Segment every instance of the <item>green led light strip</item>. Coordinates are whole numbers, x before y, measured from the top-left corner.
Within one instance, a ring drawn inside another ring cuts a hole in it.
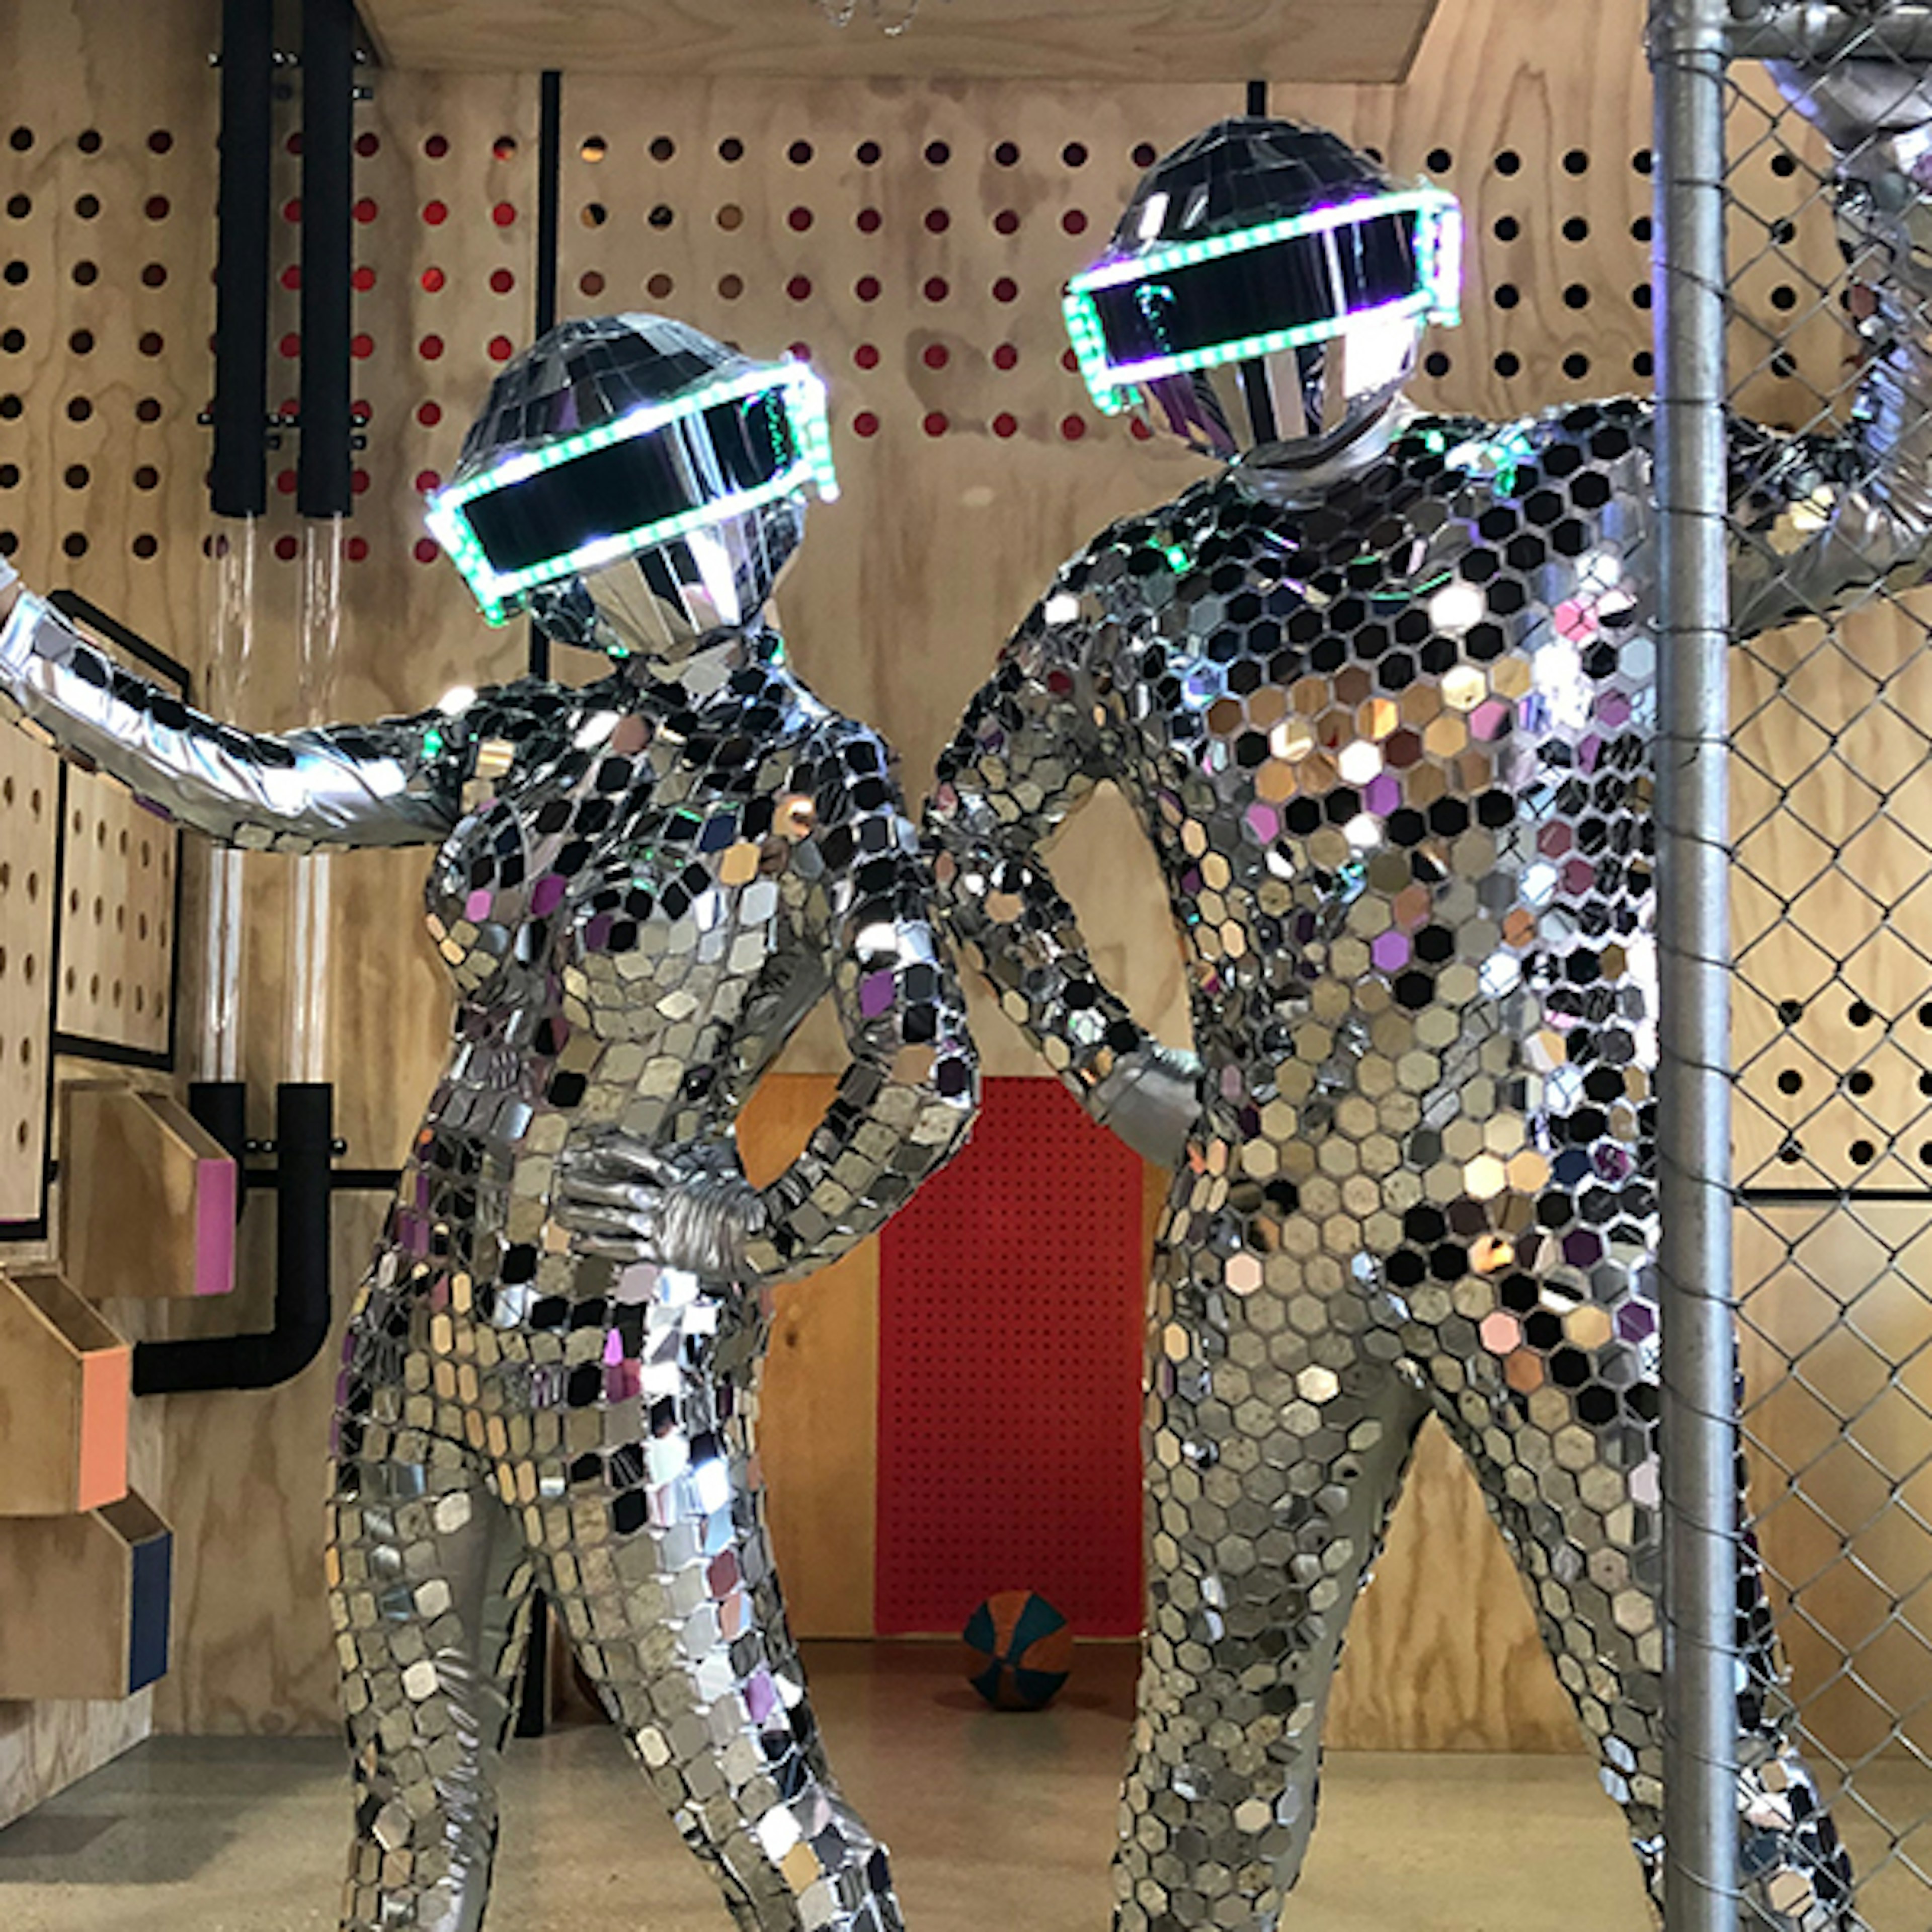
[[[1461,210],[1454,197],[1438,189],[1423,188],[1351,201],[1232,232],[1166,246],[1149,253],[1102,263],[1070,281],[1062,299],[1066,324],[1078,367],[1096,405],[1106,413],[1119,414],[1131,406],[1126,392],[1139,382],[1259,357],[1333,338],[1363,321],[1420,315],[1426,321],[1453,326],[1460,320]],[[1414,213],[1419,286],[1414,293],[1373,308],[1346,313],[1235,340],[1119,366],[1111,362],[1092,292],[1383,216]]]
[[[431,494],[424,514],[428,526],[468,584],[487,621],[497,626],[508,620],[520,592],[562,576],[580,574],[812,486],[825,502],[837,499],[838,487],[832,460],[824,385],[808,364],[790,361],[776,368],[760,368],[662,404],[650,405],[534,451],[519,452],[479,475]],[[514,572],[500,572],[492,567],[464,512],[466,504],[601,448],[694,419],[722,403],[781,393],[798,459],[768,482],[665,518],[597,538],[571,551]]]

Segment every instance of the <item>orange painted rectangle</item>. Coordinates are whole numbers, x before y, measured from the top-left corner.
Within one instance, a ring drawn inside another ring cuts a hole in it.
[[[87,1511],[119,1500],[128,1493],[128,1460],[132,1348],[124,1346],[88,1352],[81,1362],[81,1390],[76,1507]]]

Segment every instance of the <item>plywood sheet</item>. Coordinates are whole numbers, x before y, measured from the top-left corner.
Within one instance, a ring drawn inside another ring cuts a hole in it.
[[[836,26],[839,0],[734,0],[727,7],[701,0],[363,0],[362,11],[387,58],[402,65],[741,76],[878,76],[1136,82],[1160,74],[1174,80],[1238,81],[1252,76],[1372,82],[1394,82],[1406,74],[1436,0],[1361,0],[1342,8],[1328,0],[926,0],[904,32],[881,31],[906,19],[912,0],[857,0],[848,26]]]

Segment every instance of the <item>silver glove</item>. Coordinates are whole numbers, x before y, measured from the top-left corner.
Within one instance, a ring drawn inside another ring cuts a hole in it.
[[[1120,1060],[1087,1096],[1087,1109],[1096,1123],[1108,1128],[1143,1159],[1164,1168],[1175,1168],[1184,1160],[1187,1142],[1199,1115],[1200,1064],[1196,1055],[1150,1040]]]
[[[729,1158],[702,1159],[688,1149],[666,1154],[632,1141],[611,1139],[566,1150],[556,1161],[550,1208],[553,1218],[568,1231],[572,1252],[623,1260],[646,1260],[721,1282],[749,1279],[746,1245],[766,1224],[764,1200]]]

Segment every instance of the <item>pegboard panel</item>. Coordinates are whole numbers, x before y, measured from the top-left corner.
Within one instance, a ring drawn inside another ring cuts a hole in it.
[[[46,1231],[47,1136],[51,1096],[52,1010],[56,973],[55,914],[61,768],[55,758],[16,730],[0,729],[0,1240],[38,1240]]]
[[[115,782],[70,767],[64,779],[58,897],[59,973],[56,1005],[56,1049],[62,1052],[166,1070],[173,1066],[182,835],[137,803],[132,793]],[[180,695],[188,694],[183,668],[70,592],[56,598],[70,619],[132,670]]]
[[[880,1237],[876,1628],[880,1635],[957,1630],[982,1596],[1010,1586],[1038,1588],[1087,1636],[1136,1635],[1141,1628],[1141,1474],[1137,1427],[1142,1346],[1142,1164],[1113,1137],[1092,1125],[1055,1082],[997,1078],[986,1082],[982,1115],[967,1150],[920,1191]]]

